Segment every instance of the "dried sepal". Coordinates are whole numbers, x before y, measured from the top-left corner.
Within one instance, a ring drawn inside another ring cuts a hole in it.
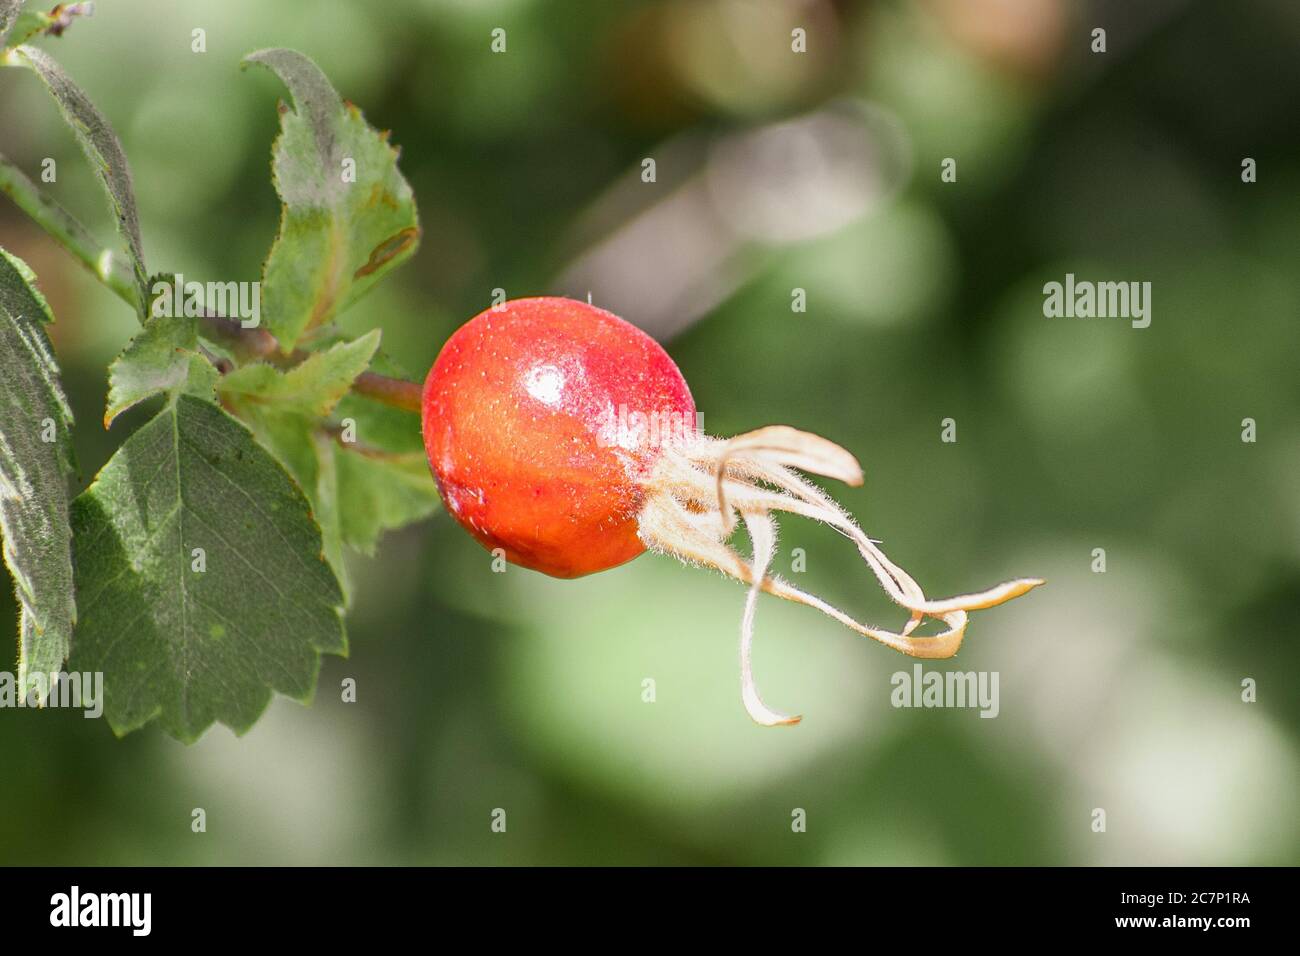
[[[963,641],[969,611],[992,607],[1023,594],[1044,582],[1034,578],[1016,579],[979,592],[931,601],[912,577],[893,563],[831,497],[794,472],[794,468],[860,485],[862,471],[852,454],[823,438],[785,426],[770,426],[723,441],[704,436],[666,447],[646,484],[646,503],[640,515],[639,534],[648,547],[694,564],[708,566],[750,586],[741,620],[742,699],[751,718],[763,726],[789,725],[800,721],[770,709],[760,698],[752,674],[753,623],[759,590],[817,609],[850,629],[909,656],[932,659],[953,657]],[[865,624],[817,597],[768,572],[776,547],[775,511],[784,511],[827,524],[851,540],[889,598],[912,613],[900,632]],[[727,544],[738,513],[745,522],[754,549],[748,563]],[[946,629],[936,635],[914,635],[914,631],[928,616],[944,622]]]

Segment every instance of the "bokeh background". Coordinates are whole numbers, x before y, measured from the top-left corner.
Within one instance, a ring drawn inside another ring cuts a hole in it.
[[[835,494],[931,594],[954,593],[1033,573],[1050,585],[974,620],[960,656],[926,667],[1000,672],[1001,715],[891,709],[889,675],[914,663],[801,608],[761,602],[755,668],[768,703],[806,717],[790,731],[754,727],[739,704],[736,642],[743,587],[654,556],[578,582],[490,569],[490,558],[444,515],[386,538],[377,557],[356,561],[350,659],[327,658],[310,708],[280,698],[243,739],[218,726],[188,748],[149,728],[121,740],[76,712],[0,711],[0,862],[63,864],[311,863],[486,864],[1293,864],[1297,862],[1297,612],[1300,584],[1300,8],[1293,2],[670,0],[385,0],[103,0],[61,40],[43,39],[118,128],[133,165],[150,267],[202,280],[257,279],[279,215],[267,168],[281,86],[265,71],[239,72],[242,54],[272,44],[302,49],[397,143],[420,206],[425,239],[415,259],[345,317],[350,329],[383,328],[386,352],[420,377],[449,333],[493,295],[586,294],[662,338],[690,381],[709,432],[724,435],[779,421],[826,434],[862,458],[868,483]],[[58,317],[55,343],[78,421],[77,450],[87,483],[140,415],[101,431],[106,364],[134,331],[130,312],[4,201],[0,243],[32,263]],[[45,155],[59,162],[55,196],[110,237],[94,180],[35,77],[0,70],[0,148],[35,175]],[[776,569],[788,573],[793,547],[809,556],[800,583],[870,619],[900,624],[846,541],[787,519]],[[1041,286],[1065,276],[1153,282],[1153,324],[1043,318]],[[358,703],[339,701],[343,678],[358,679]],[[790,52],[792,28],[807,29],[807,54]],[[488,52],[493,28],[507,30],[507,53]],[[1107,29],[1107,53],[1090,52],[1092,28]],[[1258,183],[1241,182],[1242,158],[1258,161]],[[192,808],[207,810],[207,833],[190,832]],[[957,183],[940,182],[943,158],[957,159]],[[940,421],[955,419],[958,442],[940,442]],[[207,53],[190,52],[193,28],[206,29]],[[1258,703],[1240,700],[1245,677],[1258,681]],[[488,827],[496,807],[508,811],[505,835]],[[1240,440],[1244,417],[1258,422],[1258,442]],[[1093,808],[1107,810],[1107,833],[1091,831]],[[806,289],[807,312],[791,312],[792,289]],[[791,832],[793,809],[807,811],[807,833]],[[1106,549],[1107,572],[1092,572],[1093,548]],[[642,702],[643,679],[656,680],[657,702]],[[0,618],[16,614],[5,586]]]

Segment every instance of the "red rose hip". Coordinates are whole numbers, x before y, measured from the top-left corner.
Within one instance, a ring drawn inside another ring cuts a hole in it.
[[[564,579],[615,567],[649,549],[721,571],[750,586],[741,621],[741,698],[751,718],[764,726],[799,722],[767,707],[758,695],[751,669],[754,612],[760,591],[813,607],[852,629],[912,657],[951,658],[963,641],[969,611],[998,605],[1043,583],[1037,578],[1016,579],[979,593],[932,601],[906,572],[894,565],[838,504],[794,469],[861,484],[861,468],[850,453],[821,437],[778,424],[722,441],[700,432],[689,388],[673,361],[653,339],[615,315],[584,303],[556,297],[508,301],[473,318],[449,338],[429,373],[422,394],[423,437],[429,461],[448,512],[489,550],[501,549],[511,562]],[[827,523],[850,539],[887,594],[911,614],[901,631],[871,627],[769,572],[776,548],[776,510]],[[746,525],[754,552],[747,561],[728,545],[738,516]],[[913,633],[927,617],[941,620],[947,628],[934,636]]]
[[[572,577],[603,570],[634,558],[646,549],[637,532],[637,515],[645,498],[642,485],[660,451],[664,429],[648,427],[649,422],[694,423],[695,408],[688,386],[671,358],[652,338],[613,314],[581,302],[557,297],[514,300],[484,311],[460,328],[445,344],[426,380],[422,398],[424,443],[442,496],[450,513],[488,549],[501,548],[511,562],[559,577]],[[644,416],[647,428],[633,429]]]

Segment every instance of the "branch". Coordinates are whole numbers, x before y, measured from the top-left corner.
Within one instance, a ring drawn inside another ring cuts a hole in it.
[[[278,342],[272,334],[261,328],[246,328],[238,321],[209,312],[200,318],[205,337],[226,347],[243,361],[263,361],[285,368],[299,364],[311,354],[298,349],[286,356],[280,351]],[[419,383],[366,371],[357,377],[352,386],[353,392],[394,407],[417,413],[421,411],[421,387]]]
[[[418,415],[422,413],[422,386],[418,383],[365,371],[354,382],[352,390],[359,394],[385,404],[412,412]]]

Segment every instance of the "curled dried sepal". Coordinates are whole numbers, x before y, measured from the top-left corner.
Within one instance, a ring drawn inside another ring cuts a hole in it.
[[[715,466],[718,505],[723,517],[724,527],[729,533],[734,527],[731,509],[727,506],[725,480],[728,463],[734,458],[761,454],[772,463],[834,478],[852,486],[860,486],[863,482],[862,469],[854,456],[843,448],[817,435],[781,425],[764,427],[732,438],[723,445]]]
[[[769,565],[775,553],[776,530],[774,521],[768,513],[752,513],[744,516],[754,550],[751,585],[747,596],[742,618],[740,655],[741,661],[742,699],[751,718],[763,726],[793,725],[802,720],[800,716],[787,716],[771,709],[763,702],[757,690],[752,671],[753,624],[758,596]]]
[[[759,590],[817,609],[851,629],[910,656],[934,659],[954,656],[963,639],[969,611],[991,607],[1018,596],[1043,583],[1039,578],[1016,579],[980,592],[938,600],[929,600],[915,580],[892,562],[833,499],[794,472],[794,468],[859,485],[862,472],[851,453],[818,436],[784,426],[770,426],[724,441],[703,436],[666,447],[646,484],[646,503],[640,515],[639,533],[646,546],[693,564],[709,566],[750,585],[741,626],[742,699],[751,718],[765,726],[796,724],[800,718],[784,716],[764,705],[753,681],[751,659],[754,614]],[[767,572],[775,551],[776,526],[773,511],[787,511],[827,524],[851,539],[889,597],[912,614],[899,633],[860,623],[839,609]],[[747,563],[725,542],[734,529],[736,511],[744,519],[755,550]],[[914,629],[928,616],[944,621],[947,629],[936,635],[913,636]]]

